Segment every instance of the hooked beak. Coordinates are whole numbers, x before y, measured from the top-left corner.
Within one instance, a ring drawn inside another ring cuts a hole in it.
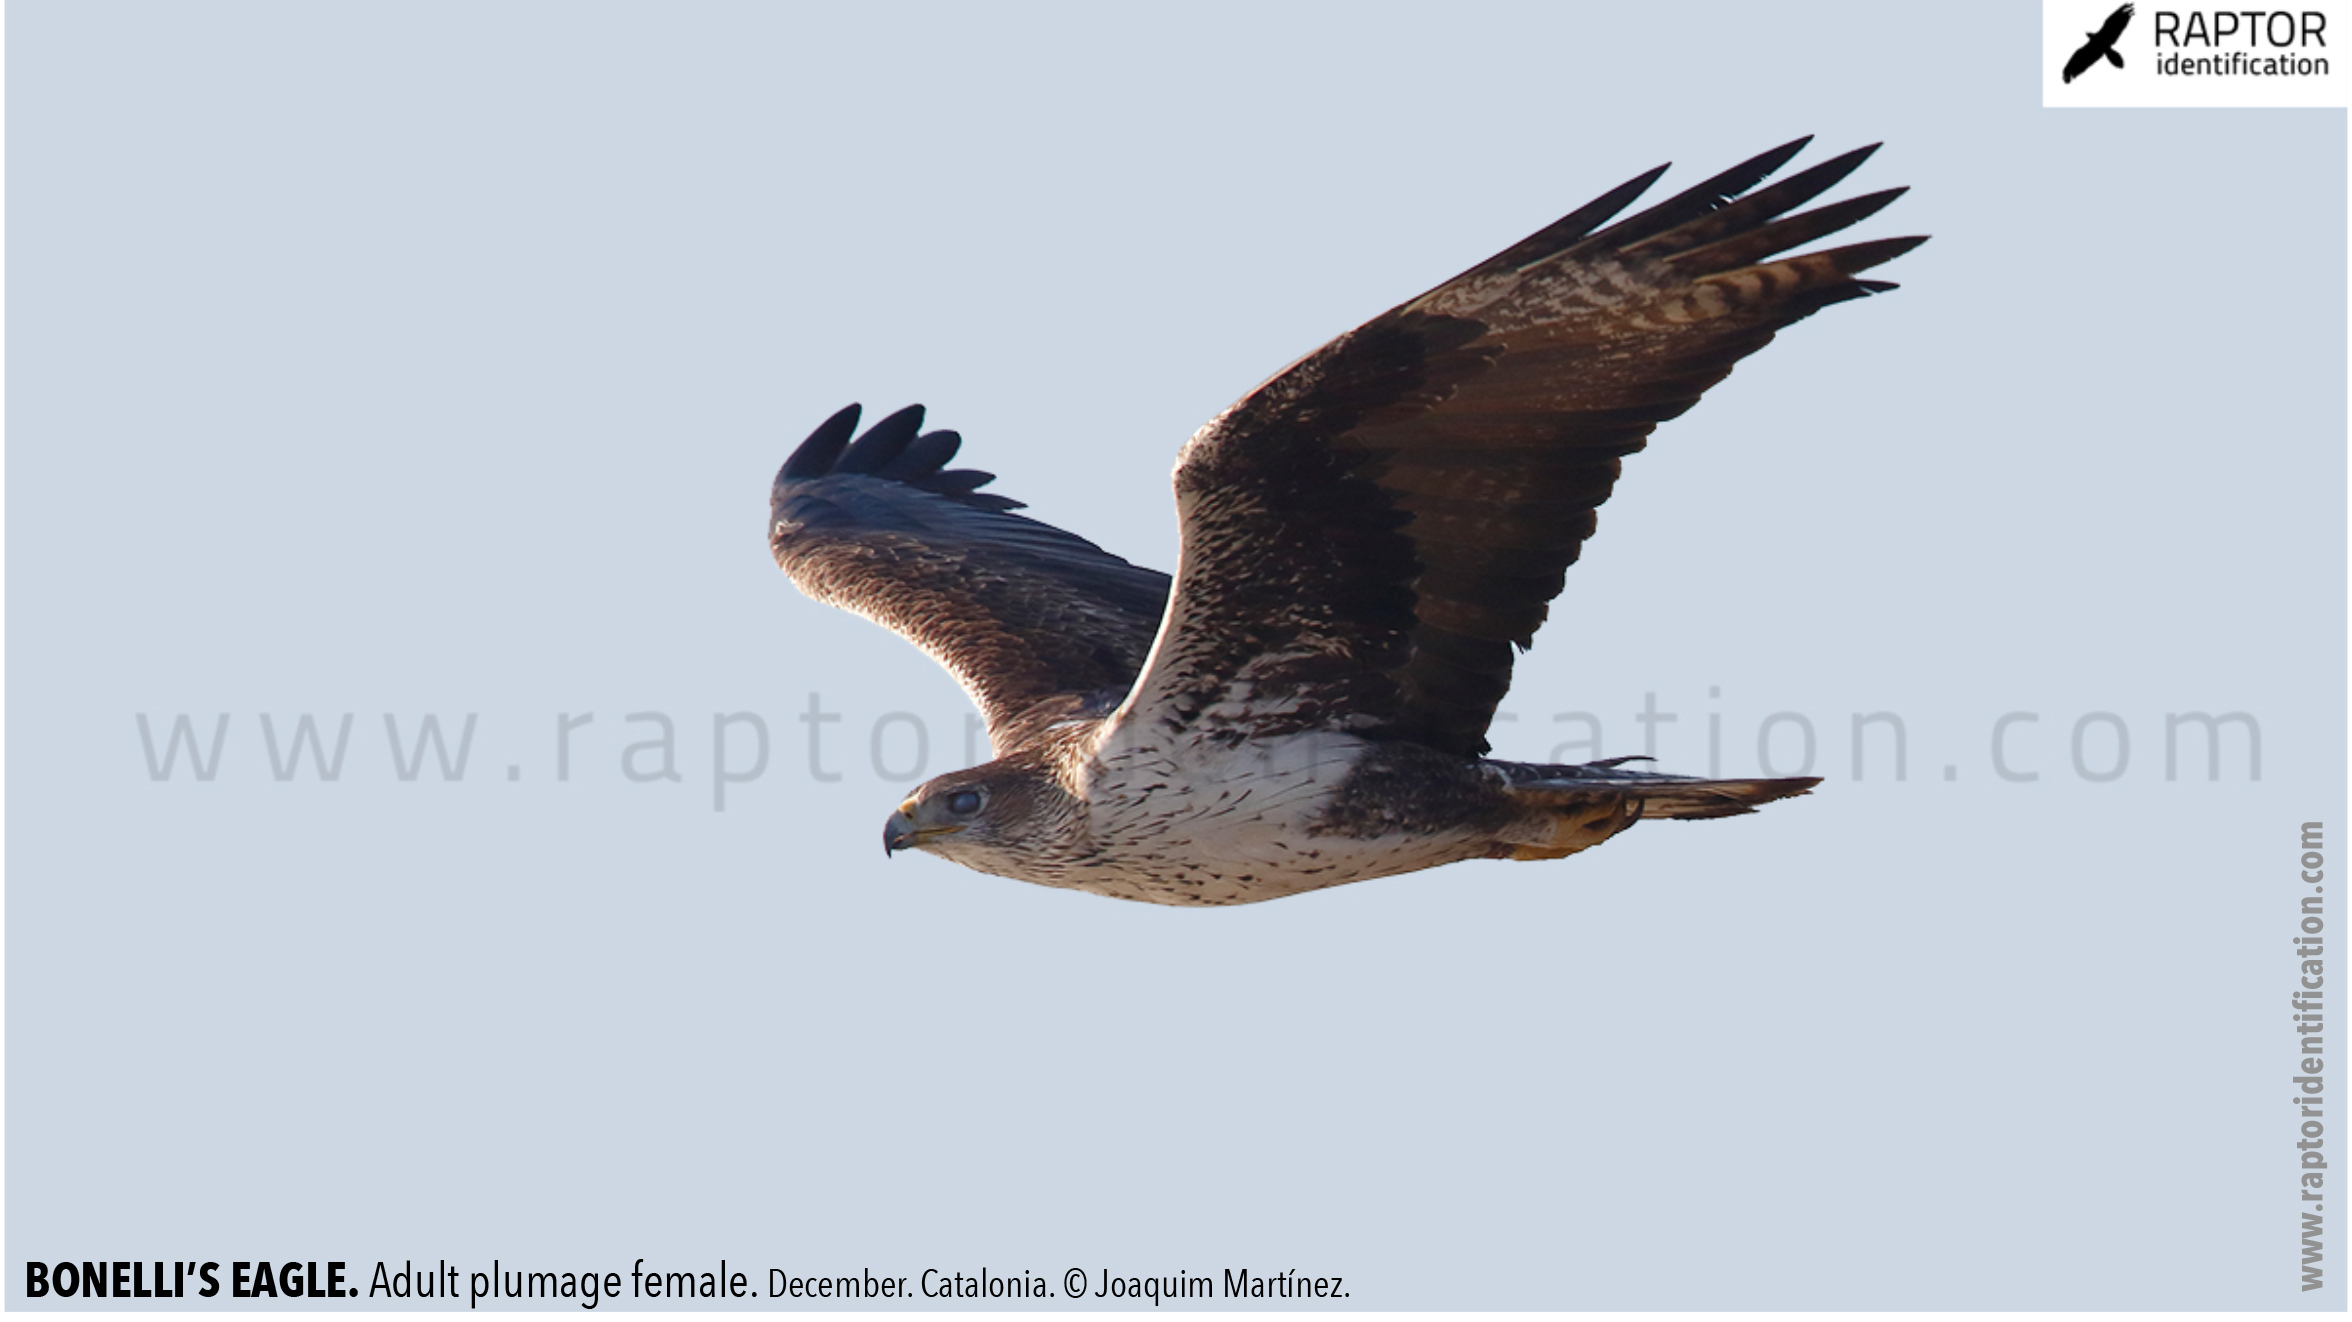
[[[930,839],[960,831],[963,827],[954,825],[926,827],[918,826],[913,817],[915,802],[911,799],[901,804],[886,822],[884,836],[886,857],[903,849],[920,848]]]
[[[904,811],[894,812],[886,822],[884,837],[886,857],[904,848],[910,848],[917,834],[917,830],[909,816]]]

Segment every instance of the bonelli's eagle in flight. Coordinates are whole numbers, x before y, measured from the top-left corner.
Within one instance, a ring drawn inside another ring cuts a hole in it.
[[[920,849],[985,872],[1113,897],[1186,906],[1247,903],[1469,859],[1556,859],[1594,846],[1643,819],[1728,817],[1810,789],[1816,778],[1704,779],[1635,770],[1622,758],[1575,766],[1489,759],[1486,734],[1520,651],[1529,648],[1629,454],[1782,329],[1824,307],[1894,286],[1856,277],[1923,242],[1908,236],[1777,257],[1874,214],[1902,188],[1797,212],[1870,155],[1864,147],[1758,189],[1806,144],[1801,138],[1625,219],[1613,219],[1665,171],[1661,166],[1298,361],[1209,422],[1183,447],[1174,476],[1182,543],[1174,580],[1013,511],[1021,503],[982,490],[991,474],[945,467],[961,442],[954,431],[923,432],[920,406],[893,413],[859,434],[856,404],[827,419],[785,463],[773,487],[770,545],[779,564],[809,596],[858,612],[911,640],[951,670],[983,712],[996,760],[930,780],[886,820],[886,850]]]

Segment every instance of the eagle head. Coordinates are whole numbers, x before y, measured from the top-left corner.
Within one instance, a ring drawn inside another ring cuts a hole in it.
[[[1020,875],[1021,865],[1057,836],[1058,819],[1072,815],[1078,803],[1041,768],[999,761],[938,777],[915,790],[886,821],[884,834],[886,855],[905,849],[921,849],[977,869],[1002,875]]]

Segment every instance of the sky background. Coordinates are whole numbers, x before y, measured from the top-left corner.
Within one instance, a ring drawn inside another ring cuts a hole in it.
[[[944,1271],[1341,1274],[1353,1308],[2342,1307],[2300,1291],[2291,1015],[2301,823],[2345,835],[2345,113],[2041,110],[2039,8],[1700,5],[1661,15],[1621,5],[1083,7],[19,4],[8,11],[7,1299],[32,1258],[412,1260],[556,1270]],[[1182,912],[1036,888],[876,847],[909,781],[963,765],[968,705],[911,646],[798,595],[764,550],[767,483],[789,449],[839,405],[924,403],[1030,512],[1146,565],[1174,566],[1170,466],[1189,432],[1281,365],[1663,160],[1667,192],[1806,132],[1814,159],[1879,139],[1890,144],[1833,196],[1914,186],[1855,236],[1934,235],[1881,274],[1904,287],[1795,326],[1633,458],[1503,710],[1501,756],[1645,752],[1644,702],[1665,770],[1776,771],[1826,776],[1819,792],[1736,822],[1652,824],[1566,863],[1461,865],[1233,911]],[[2214,782],[2193,727],[2166,775],[2169,713],[2253,716],[2260,780],[2234,730]],[[351,714],[339,776],[272,769],[302,715],[331,736]],[[456,739],[473,716],[462,776],[399,770],[428,714]],[[153,766],[181,715],[209,742],[228,716],[211,779]]]

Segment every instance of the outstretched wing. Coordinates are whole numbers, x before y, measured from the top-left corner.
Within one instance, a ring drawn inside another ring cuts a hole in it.
[[[2095,36],[2074,52],[2064,67],[2062,74],[2062,82],[2069,83],[2086,71],[2101,58],[2103,43],[2101,38]]]
[[[1237,739],[1324,728],[1476,755],[1511,674],[1515,650],[1529,647],[1629,453],[1785,326],[1827,305],[1893,286],[1854,277],[1924,241],[1896,238],[1773,260],[1773,255],[1849,226],[1894,200],[1900,188],[1785,216],[1849,174],[1874,148],[1852,152],[1748,194],[1805,144],[1799,139],[1604,229],[1665,167],[1633,180],[1473,269],[1322,347],[1232,406],[1188,442],[1175,473],[1183,543],[1173,603],[1149,665],[1103,740],[1105,756],[1192,738]]]
[[[2110,14],[2097,35],[2096,45],[2102,48],[2101,55],[2111,50],[2129,24],[2135,12],[2134,4],[2126,3]]]
[[[925,410],[916,405],[883,418],[852,443],[861,409],[853,403],[819,426],[782,467],[771,494],[770,544],[778,564],[809,596],[862,614],[912,641],[944,665],[974,699],[1000,752],[1058,719],[1119,700],[1141,667],[1163,614],[1169,583],[1167,575],[1131,564],[1072,534],[1010,512],[1022,503],[979,490],[993,474],[943,468],[961,444],[952,430],[919,434]]]

